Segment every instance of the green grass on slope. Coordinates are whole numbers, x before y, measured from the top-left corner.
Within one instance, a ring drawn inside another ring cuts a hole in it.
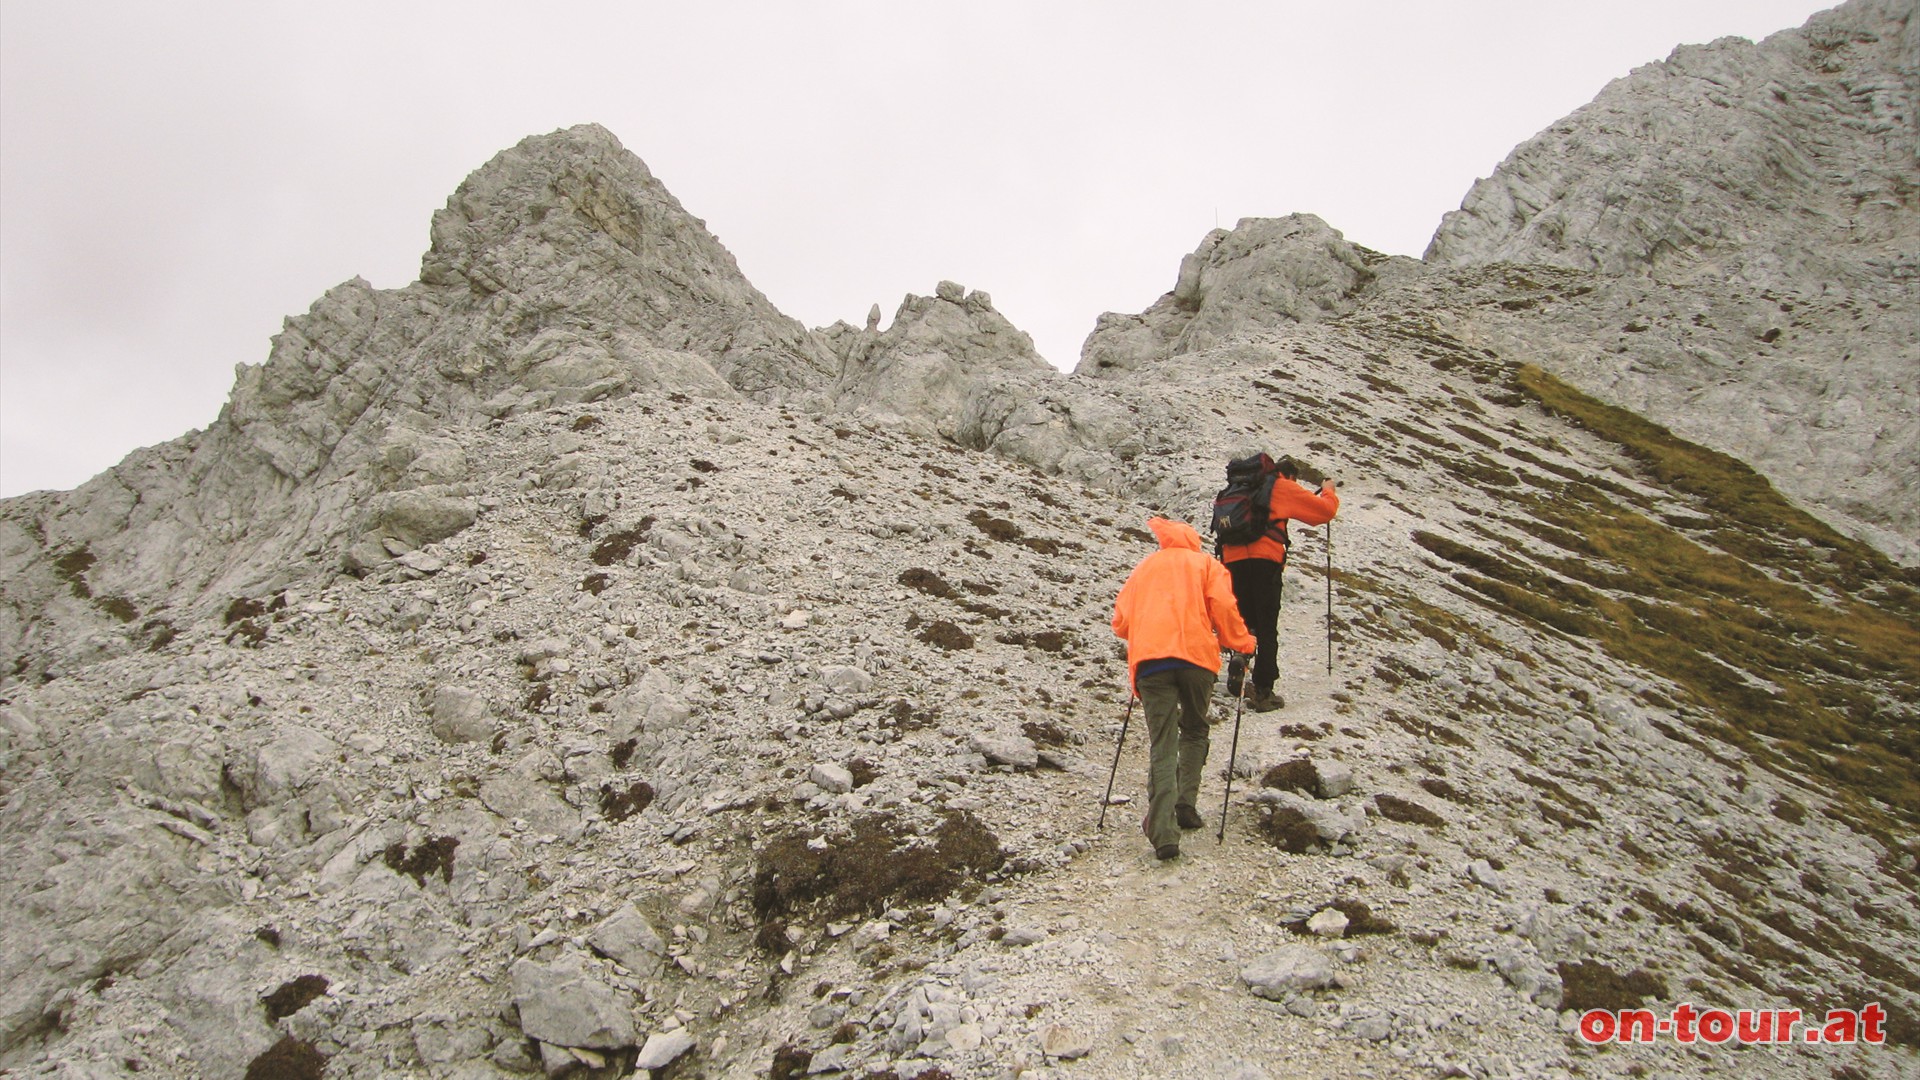
[[[1520,367],[1513,388],[1576,425],[1620,446],[1669,490],[1693,499],[1704,516],[1683,521],[1686,531],[1623,504],[1596,485],[1570,481],[1553,494],[1512,493],[1506,504],[1543,544],[1539,554],[1511,559],[1423,531],[1416,542],[1461,568],[1455,580],[1510,613],[1595,641],[1611,654],[1669,679],[1716,719],[1698,730],[1739,746],[1770,767],[1826,780],[1854,823],[1889,840],[1887,816],[1865,800],[1877,800],[1909,826],[1920,820],[1920,613],[1912,575],[1867,546],[1844,537],[1789,503],[1743,462],[1693,444],[1632,413],[1598,402],[1532,366]]]

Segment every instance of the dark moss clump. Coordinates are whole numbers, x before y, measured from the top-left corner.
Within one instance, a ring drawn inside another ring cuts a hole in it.
[[[114,618],[123,623],[130,623],[139,617],[139,609],[124,597],[110,596],[101,599],[97,602],[101,609]]]
[[[602,814],[609,822],[618,823],[646,809],[654,799],[655,793],[650,784],[641,781],[631,784],[624,792],[611,783],[602,785],[600,790],[599,805]]]
[[[1667,987],[1663,980],[1643,969],[1637,969],[1624,976],[1598,961],[1561,962],[1556,968],[1565,989],[1561,1008],[1583,1012],[1590,1009],[1616,1011],[1640,1008],[1646,998],[1662,999],[1667,995]]]
[[[437,872],[446,883],[451,881],[455,851],[459,842],[456,837],[436,836],[430,838],[411,850],[402,842],[396,842],[385,849],[383,855],[386,865],[397,873],[413,877],[418,885],[424,886],[425,877]]]
[[[230,603],[223,616],[223,625],[231,626],[241,621],[261,617],[267,613],[267,607],[261,600],[241,596]]]
[[[968,514],[968,521],[991,540],[1007,542],[1017,541],[1022,534],[1018,526],[1009,520],[995,517],[983,510],[975,509]]]
[[[85,573],[95,563],[95,558],[88,548],[84,546],[59,557],[53,562],[56,575],[69,584],[72,594],[79,599],[90,599],[93,595],[91,589],[85,578]]]
[[[250,1062],[243,1080],[319,1080],[323,1078],[328,1058],[309,1043],[289,1035],[285,1037]]]
[[[974,647],[975,640],[972,636],[950,621],[944,620],[936,620],[929,624],[916,635],[920,641],[950,651],[970,649]]]
[[[794,1080],[808,1075],[813,1055],[812,1051],[790,1043],[783,1045],[776,1050],[767,1074],[768,1080]]]
[[[1279,806],[1270,808],[1263,813],[1258,824],[1258,831],[1280,849],[1295,854],[1304,854],[1316,849],[1321,844],[1318,830],[1302,812],[1292,807]]]
[[[655,521],[653,515],[648,515],[632,528],[610,534],[598,542],[592,550],[590,558],[596,565],[607,566],[624,561],[638,545],[644,541]]]
[[[1418,781],[1419,786],[1431,794],[1459,804],[1468,805],[1475,802],[1470,795],[1437,777],[1427,777]]]
[[[1291,791],[1315,792],[1319,784],[1318,772],[1310,760],[1301,758],[1270,767],[1262,777],[1261,783],[1265,787]]]
[[[331,983],[323,976],[309,974],[300,976],[282,985],[262,999],[270,1022],[292,1015],[325,993]]]
[[[140,633],[147,639],[146,652],[159,652],[178,638],[178,631],[171,623],[163,619],[151,619],[141,626]]]
[[[923,568],[912,568],[901,572],[897,580],[901,584],[938,598],[952,598],[958,595],[957,590],[937,573]]]
[[[1334,902],[1329,906],[1339,911],[1348,918],[1349,923],[1345,933],[1348,937],[1366,934],[1389,934],[1398,931],[1396,924],[1373,913],[1367,904],[1358,900],[1343,900]]]
[[[632,758],[637,748],[637,738],[629,738],[612,747],[609,753],[610,760],[616,769],[624,769]]]
[[[1430,809],[1412,801],[1382,793],[1374,796],[1374,803],[1380,814],[1390,820],[1430,827],[1443,827],[1446,823],[1445,819]]]
[[[1069,733],[1052,721],[1037,722],[1028,721],[1022,724],[1022,733],[1037,745],[1058,747],[1067,745],[1071,740]]]
[[[1807,811],[1803,805],[1788,797],[1782,796],[1775,799],[1769,808],[1775,817],[1796,825],[1804,823]]]
[[[580,588],[584,591],[596,597],[600,595],[610,586],[611,582],[609,575],[596,572],[587,576],[582,580]]]
[[[969,878],[999,870],[1007,859],[992,831],[966,811],[942,810],[939,824],[929,833],[921,834],[888,815],[871,815],[855,822],[850,833],[829,839],[822,848],[809,843],[817,838],[808,830],[793,830],[773,840],[757,855],[752,904],[761,922],[814,906],[830,917],[878,911],[891,903],[935,901],[951,894]]]
[[[865,758],[858,758],[848,762],[847,766],[854,788],[864,787],[878,778],[879,771],[872,761]]]

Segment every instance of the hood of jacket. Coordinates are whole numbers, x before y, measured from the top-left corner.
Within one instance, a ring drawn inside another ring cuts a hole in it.
[[[1159,542],[1162,549],[1183,549],[1197,551],[1204,551],[1200,536],[1195,529],[1185,523],[1159,517],[1149,518],[1148,526]]]

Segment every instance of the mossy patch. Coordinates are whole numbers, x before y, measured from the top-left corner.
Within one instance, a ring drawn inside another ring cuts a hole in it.
[[[1593,1008],[1616,1012],[1640,1008],[1647,999],[1665,999],[1668,987],[1659,977],[1641,968],[1623,975],[1599,961],[1575,961],[1556,964],[1563,986],[1561,1009],[1582,1012]]]
[[[243,1080],[322,1080],[329,1059],[310,1043],[287,1034],[251,1061]]]
[[[897,579],[899,583],[931,596],[944,599],[956,597],[959,592],[936,572],[922,568],[912,568],[901,572]]]
[[[55,575],[68,584],[72,595],[81,599],[91,599],[92,591],[84,575],[95,564],[95,557],[85,545],[54,558],[53,565]]]
[[[624,562],[638,545],[644,542],[656,520],[654,516],[648,514],[632,527],[612,533],[600,540],[593,548],[590,555],[591,561],[600,566],[608,566]]]
[[[425,877],[438,873],[444,882],[451,882],[455,853],[459,843],[458,839],[450,836],[433,836],[411,849],[403,842],[395,842],[383,850],[383,858],[386,865],[397,873],[412,877],[418,885],[424,886]]]
[[[1312,793],[1317,791],[1319,784],[1318,772],[1310,759],[1301,758],[1270,767],[1261,778],[1262,786],[1282,790]]]
[[[916,636],[920,641],[948,651],[964,650],[973,648],[975,643],[974,637],[949,620],[936,620],[924,626]]]
[[[327,992],[330,982],[324,976],[310,974],[300,976],[283,984],[271,993],[262,998],[262,1003],[266,1010],[269,1021],[274,1022],[294,1014]]]
[[[637,781],[623,788],[612,783],[602,784],[599,795],[599,807],[604,818],[609,822],[618,823],[643,811],[650,805],[656,795],[653,786],[643,781]]]
[[[847,832],[826,837],[807,829],[795,829],[775,838],[756,854],[752,906],[762,922],[812,908],[829,917],[873,913],[893,903],[934,901],[946,897],[969,879],[998,871],[1007,859],[992,831],[967,811],[941,810],[938,825],[923,835],[890,814],[869,815],[856,820]]]
[[[1306,854],[1322,846],[1318,828],[1297,808],[1285,806],[1263,807],[1257,826],[1258,833],[1283,851],[1295,854]]]

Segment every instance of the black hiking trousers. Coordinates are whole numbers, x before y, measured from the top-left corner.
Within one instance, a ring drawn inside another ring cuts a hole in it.
[[[1271,692],[1277,680],[1277,630],[1284,559],[1280,562],[1248,557],[1226,564],[1231,577],[1234,595],[1242,617],[1257,643],[1251,678],[1251,689],[1256,692]]]

